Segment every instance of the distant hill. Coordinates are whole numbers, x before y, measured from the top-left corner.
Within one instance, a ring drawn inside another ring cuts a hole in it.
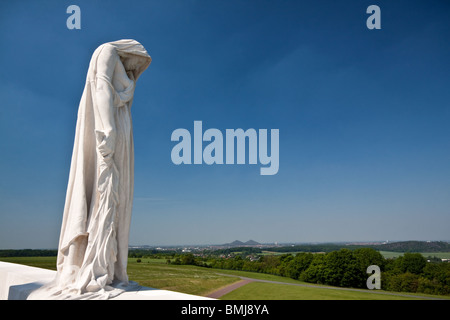
[[[239,240],[236,240],[230,243],[223,244],[223,246],[237,247],[246,246],[254,246],[261,245],[261,244],[253,240],[250,240],[246,242],[243,242]]]
[[[394,242],[371,246],[375,249],[383,251],[406,252],[450,252],[450,244],[446,242],[440,241],[404,241],[400,242]]]

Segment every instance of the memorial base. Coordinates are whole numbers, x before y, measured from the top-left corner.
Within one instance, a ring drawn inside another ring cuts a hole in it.
[[[30,293],[43,285],[48,283],[55,278],[56,271],[12,263],[0,262],[0,300],[26,300]],[[211,298],[182,293],[171,291],[139,286],[134,290],[126,291],[109,300],[211,300]]]

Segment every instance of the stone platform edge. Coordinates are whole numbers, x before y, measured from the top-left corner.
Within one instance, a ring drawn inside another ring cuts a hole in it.
[[[34,290],[54,279],[56,271],[7,262],[0,262],[0,300],[26,300],[27,296]],[[140,287],[134,291],[127,291],[109,300],[215,300],[210,298],[177,292],[146,287]]]

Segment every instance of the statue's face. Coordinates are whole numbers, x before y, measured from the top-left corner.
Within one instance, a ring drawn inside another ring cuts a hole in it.
[[[124,67],[127,72],[130,71],[134,72],[134,71],[138,69],[142,62],[141,63],[141,58],[135,55],[123,55],[125,56],[121,56],[121,60]]]
[[[132,80],[136,80],[143,71],[147,67],[151,60],[151,58],[150,57],[146,57],[135,54],[127,53],[123,52],[119,52],[119,55],[122,63],[127,74],[130,78]],[[133,74],[132,78],[129,74]]]

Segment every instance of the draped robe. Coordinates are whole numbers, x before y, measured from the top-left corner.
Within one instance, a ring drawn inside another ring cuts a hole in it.
[[[109,298],[121,293],[129,284],[127,273],[128,243],[132,207],[134,174],[134,154],[131,109],[136,81],[151,62],[151,58],[143,46],[137,41],[125,39],[100,45],[94,52],[90,62],[86,82],[79,106],[74,143],[57,257],[57,274],[54,281],[31,293],[28,299],[88,299]]]

